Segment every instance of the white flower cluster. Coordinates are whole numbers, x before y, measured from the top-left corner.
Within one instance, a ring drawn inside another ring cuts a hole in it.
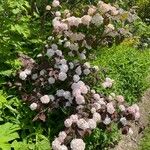
[[[113,84],[114,80],[110,79],[111,78],[106,78],[104,83],[102,83],[102,86],[105,88],[111,88]]]
[[[22,80],[25,80],[29,74],[30,76],[31,74],[31,70],[29,69],[25,69],[25,70],[20,72],[19,74],[19,78]]]
[[[71,142],[70,146],[72,150],[84,150],[85,148],[85,144],[82,139],[73,139]]]
[[[87,94],[88,90],[88,89],[84,82],[80,81],[76,82],[78,83],[73,83],[71,87],[73,91],[74,92],[72,92],[74,97],[75,97],[76,102],[78,105],[83,104],[85,104],[85,99],[83,95],[81,94]]]

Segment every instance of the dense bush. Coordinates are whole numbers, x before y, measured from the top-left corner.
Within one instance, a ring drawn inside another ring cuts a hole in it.
[[[109,46],[113,43],[120,42],[125,36],[131,36],[129,29],[130,24],[128,23],[135,20],[135,15],[130,12],[128,12],[105,3],[101,1],[98,2],[96,6],[90,5],[79,14],[75,11],[74,13],[69,10],[58,11],[61,6],[59,0],[54,0],[52,3],[52,8],[50,5],[46,6],[46,10],[51,10],[50,13],[55,17],[52,21],[53,29],[52,36],[48,37],[48,42],[45,46],[45,51],[38,55],[37,54],[38,60],[37,62],[30,58],[28,59],[24,56],[20,58],[23,62],[23,66],[18,75],[19,78],[11,85],[17,87],[22,99],[28,103],[31,110],[38,113],[32,121],[41,120],[44,122],[47,120],[47,115],[60,107],[65,108],[70,108],[72,111],[71,116],[69,113],[64,122],[64,131],[59,133],[52,143],[52,147],[54,150],[58,150],[71,148],[73,150],[85,150],[85,144],[83,139],[86,135],[90,135],[91,133],[97,126],[103,130],[111,130],[111,124],[113,123],[118,124],[118,128],[122,130],[122,134],[132,134],[132,131],[127,121],[130,120],[138,120],[140,116],[138,105],[133,105],[129,107],[125,104],[123,96],[112,93],[108,96],[105,96],[100,90],[98,94],[89,83],[92,82],[92,78],[88,81],[84,79],[92,75],[96,79],[98,76],[99,68],[96,66],[91,66],[86,60],[90,55],[92,48],[95,49],[99,46]],[[114,80],[106,77],[98,81],[105,91],[112,87]],[[109,139],[102,147],[112,144]],[[68,56],[71,58],[68,61]]]

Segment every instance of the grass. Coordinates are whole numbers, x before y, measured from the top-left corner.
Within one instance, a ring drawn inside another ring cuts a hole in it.
[[[150,49],[149,49],[142,51],[135,49],[131,47],[128,47],[124,45],[119,45],[121,46],[113,46],[112,48],[106,49],[99,49],[99,53],[96,53],[96,58],[91,62],[95,65],[99,65],[101,69],[102,73],[101,76],[102,78],[107,77],[109,77],[115,80],[115,84],[111,90],[106,90],[109,92],[105,94],[109,94],[110,92],[114,92],[121,95],[125,96],[126,101],[131,104],[137,102],[142,95],[144,91],[148,88],[150,84],[146,82],[146,77],[147,79],[148,74],[150,74]],[[106,91],[98,86],[95,88],[100,91],[106,92]]]

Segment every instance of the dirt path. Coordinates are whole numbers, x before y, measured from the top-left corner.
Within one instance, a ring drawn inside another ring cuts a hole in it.
[[[139,145],[139,141],[140,141],[143,135],[142,131],[139,135],[139,126],[138,126],[135,124],[131,124],[132,128],[134,132],[135,133],[131,136],[127,135],[129,136],[122,136],[122,138],[118,145],[114,148],[110,150],[138,150]],[[141,115],[140,123],[144,126],[146,127],[150,122],[149,123],[150,117],[150,88],[144,95],[142,98],[142,100],[139,104]]]

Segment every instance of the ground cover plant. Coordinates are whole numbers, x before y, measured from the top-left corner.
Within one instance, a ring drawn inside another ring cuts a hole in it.
[[[103,69],[104,74],[101,75],[104,76],[109,76],[115,80],[116,82],[112,90],[113,90],[117,93],[123,94],[127,102],[132,103],[137,102],[141,97],[144,91],[150,86],[148,81],[147,83],[147,77],[149,76],[150,68],[150,60],[149,62],[150,54],[150,50],[146,49],[143,51],[138,50],[129,46],[128,47],[126,41],[125,44],[123,44],[119,46],[115,46],[106,50],[104,49],[99,49],[99,56],[98,53],[93,63],[94,65],[99,64],[100,64],[102,71]],[[107,92],[110,93],[111,91]]]
[[[130,121],[138,121],[140,117],[139,107],[135,103],[142,93],[147,87],[145,83],[145,79],[148,74],[149,58],[149,50],[141,51],[125,44],[118,47],[112,46],[122,43],[126,38],[131,39],[134,35],[132,23],[139,19],[135,12],[123,10],[119,6],[115,6],[99,1],[85,1],[77,3],[75,8],[71,8],[71,1],[63,2],[56,0],[42,4],[38,1],[34,1],[30,3],[23,1],[18,2],[14,0],[14,2],[8,1],[2,2],[0,12],[6,11],[6,14],[1,18],[3,22],[2,36],[6,41],[1,40],[2,50],[2,55],[4,47],[8,50],[2,57],[8,61],[2,61],[1,78],[1,89],[0,122],[2,131],[0,135],[1,139],[0,149],[44,149],[65,150],[69,149],[76,150],[82,150],[87,149],[91,150],[98,149],[106,149],[115,145],[118,141],[120,137],[120,133],[132,135],[133,131],[128,123]],[[9,13],[5,10],[8,6]],[[6,21],[8,26],[3,26]],[[16,35],[8,35],[12,32]],[[11,24],[15,18],[14,25]],[[16,43],[14,48],[10,47]],[[10,54],[9,59],[7,53]],[[130,60],[129,56],[132,56]]]

